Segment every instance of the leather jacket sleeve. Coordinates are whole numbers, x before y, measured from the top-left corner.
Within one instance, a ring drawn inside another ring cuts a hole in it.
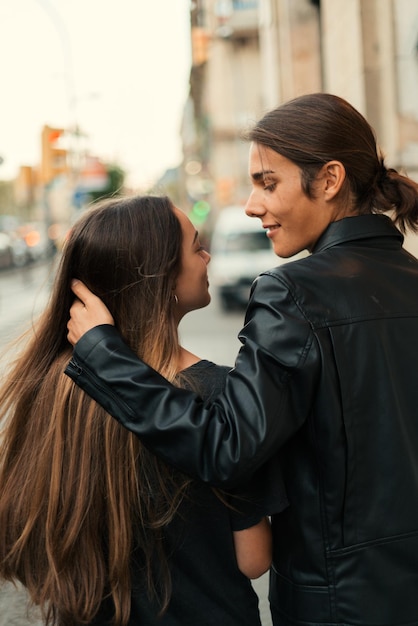
[[[147,447],[166,460],[191,475],[214,485],[233,485],[254,472],[287,440],[291,437],[306,419],[311,409],[319,368],[318,349],[313,332],[288,287],[277,275],[264,274],[254,282],[244,327],[238,336],[242,344],[234,367],[228,375],[224,392],[211,402],[204,403],[195,393],[175,387],[140,360],[126,345],[117,330],[111,326],[99,326],[86,333],[75,346],[73,357],[65,372],[125,427],[136,434]]]

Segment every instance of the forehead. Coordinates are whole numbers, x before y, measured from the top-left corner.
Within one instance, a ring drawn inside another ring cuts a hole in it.
[[[249,162],[248,160],[250,175],[253,176],[261,173],[265,174],[269,171],[273,170],[275,166],[276,156],[280,156],[276,152],[257,143],[252,143],[250,147]]]
[[[194,239],[196,231],[192,223],[185,213],[181,210],[174,206],[174,212],[176,216],[180,223],[183,235],[183,240],[190,239]]]
[[[280,154],[269,148],[259,144],[252,143],[250,148],[249,157],[249,172],[251,176],[263,174],[272,173],[284,166],[288,160]]]

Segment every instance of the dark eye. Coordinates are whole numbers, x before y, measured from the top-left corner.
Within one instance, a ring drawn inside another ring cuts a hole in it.
[[[265,184],[264,186],[264,190],[266,191],[273,192],[276,187],[276,183],[272,183],[268,184]]]

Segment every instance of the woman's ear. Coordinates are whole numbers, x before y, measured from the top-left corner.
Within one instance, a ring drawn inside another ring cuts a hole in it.
[[[330,200],[334,199],[341,189],[346,179],[346,173],[344,165],[338,161],[330,161],[323,166],[323,174],[322,179],[323,185],[323,189],[326,200]]]

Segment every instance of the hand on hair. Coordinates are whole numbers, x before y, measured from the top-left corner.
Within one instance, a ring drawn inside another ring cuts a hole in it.
[[[107,324],[114,325],[114,321],[112,316],[103,302],[96,296],[79,280],[73,280],[71,284],[71,288],[76,297],[74,302],[70,309],[70,318],[67,324],[68,331],[67,336],[69,342],[73,345],[88,331],[94,327],[103,324]]]

